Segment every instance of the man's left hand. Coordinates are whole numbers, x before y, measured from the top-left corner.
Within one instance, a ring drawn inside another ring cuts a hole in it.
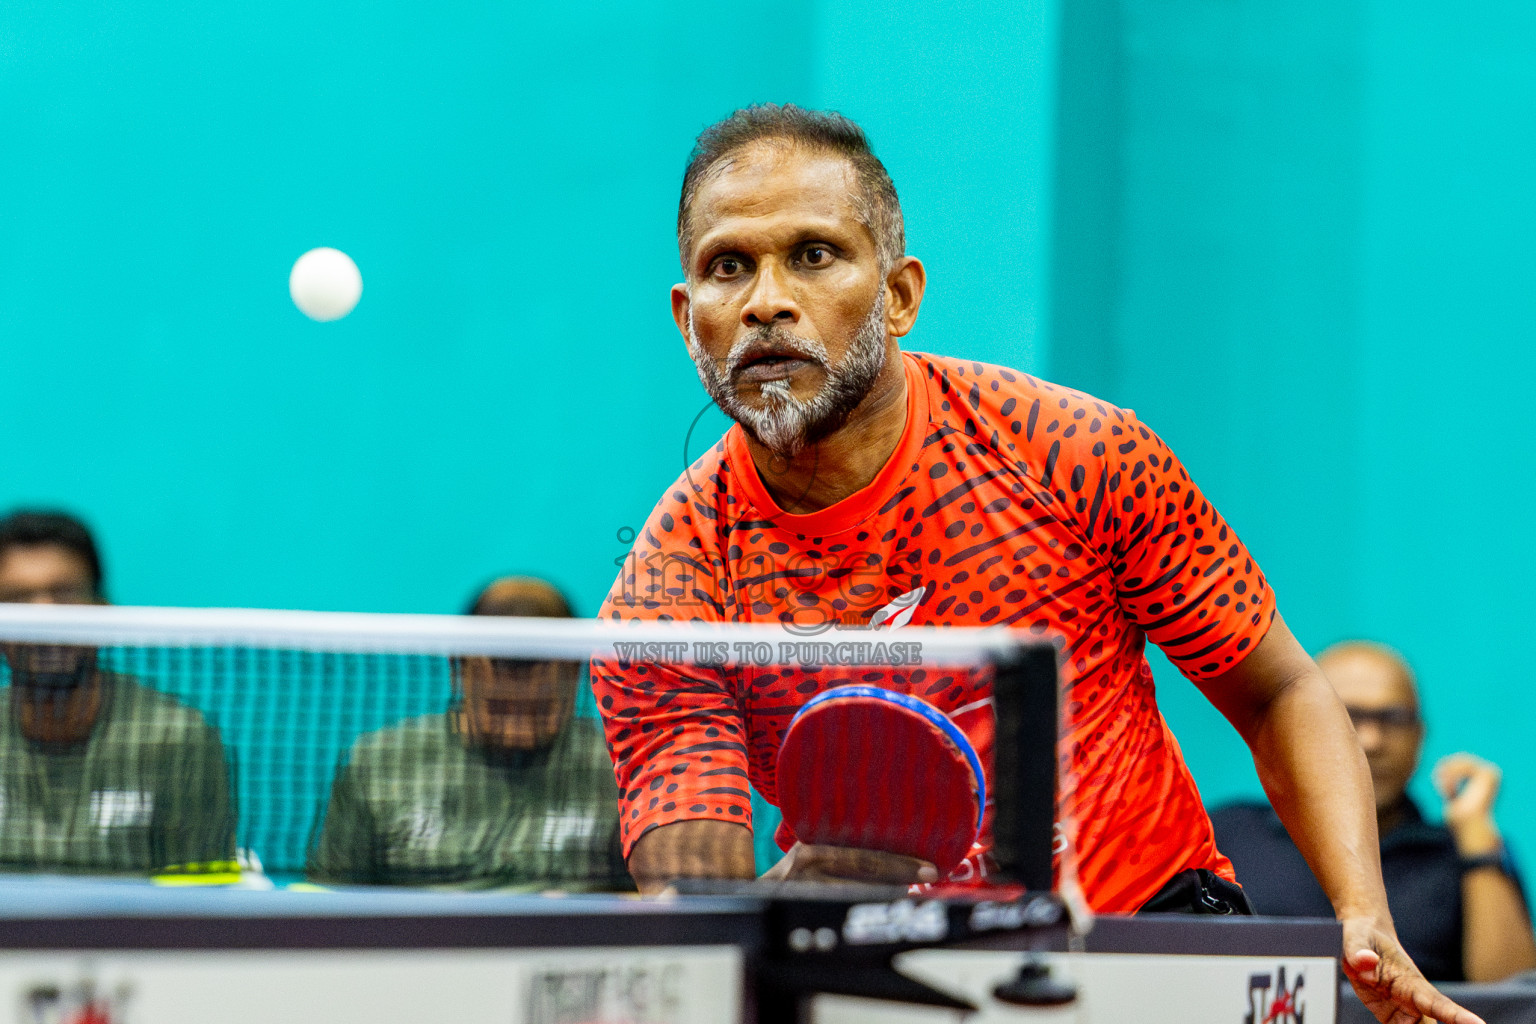
[[[766,880],[858,881],[876,883],[907,885],[933,883],[940,879],[934,864],[913,857],[867,849],[818,845],[796,842],[781,860],[761,877]]]
[[[1444,1024],[1484,1024],[1479,1017],[1460,1007],[1435,989],[1412,962],[1397,939],[1393,928],[1370,917],[1347,917],[1342,920],[1344,931],[1344,971],[1362,1002],[1382,1024],[1416,1024],[1425,1018]]]
[[[1496,765],[1467,753],[1459,753],[1445,757],[1436,765],[1433,775],[1435,784],[1445,802],[1442,813],[1462,857],[1473,857],[1497,851],[1503,844],[1493,818],[1493,806],[1500,787],[1501,773]]]

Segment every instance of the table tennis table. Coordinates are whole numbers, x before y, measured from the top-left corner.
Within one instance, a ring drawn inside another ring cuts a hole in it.
[[[1326,1024],[1336,1019],[1338,926],[1330,922],[1188,917],[1099,918],[1087,935],[1075,934],[1055,896],[916,898],[891,890],[799,886],[664,898],[479,894],[383,890],[300,891],[154,887],[142,883],[29,877],[0,879],[0,996],[26,1024],[267,1024],[302,1020],[349,1024],[426,1021],[462,1024],[747,1024],[751,1022],[1124,1021],[1230,1021],[1234,1024]]]

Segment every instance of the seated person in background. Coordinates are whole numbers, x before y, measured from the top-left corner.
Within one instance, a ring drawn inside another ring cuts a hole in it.
[[[1464,753],[1444,758],[1435,769],[1434,782],[1443,799],[1444,826],[1427,823],[1406,790],[1418,764],[1425,733],[1413,673],[1397,652],[1373,643],[1350,641],[1331,647],[1316,659],[1346,705],[1369,763],[1374,786],[1382,868],[1390,909],[1404,947],[1430,980],[1494,981],[1536,966],[1536,945],[1519,878],[1504,848],[1491,812],[1501,776],[1496,766]],[[1211,815],[1219,847],[1230,858],[1256,912],[1262,915],[1332,917],[1334,910],[1267,802],[1227,806]]]
[[[481,887],[601,891],[633,888],[619,847],[618,792],[599,722],[573,716],[581,665],[577,663],[467,657],[453,659],[452,668],[458,703],[446,712],[420,717],[359,737],[334,781],[324,822],[311,852],[308,874],[313,881],[361,884],[446,884]],[[473,602],[470,615],[572,617],[569,603],[554,587],[540,580],[514,577],[495,581]]]
[[[9,711],[0,733],[0,870],[136,874],[223,874],[234,871],[235,817],[224,750],[218,732],[195,710],[98,665],[95,648],[0,642],[0,659],[10,675],[0,700]],[[21,511],[0,520],[0,603],[103,604],[102,569],[96,546],[86,526],[65,514]]]

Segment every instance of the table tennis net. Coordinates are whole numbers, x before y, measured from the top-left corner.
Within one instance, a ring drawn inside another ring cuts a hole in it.
[[[676,812],[751,826],[756,869],[766,868],[795,835],[780,826],[774,762],[746,758],[745,749],[768,750],[810,694],[845,685],[887,686],[972,715],[988,716],[993,666],[987,650],[954,645],[912,665],[893,664],[889,647],[837,649],[815,638],[756,640],[732,650],[729,642],[614,635],[589,622],[452,617],[0,606],[0,705],[8,711],[0,738],[0,871],[81,872],[221,881],[234,877],[233,860],[282,881],[598,891],[633,889],[622,844]],[[881,746],[866,735],[833,736],[808,749],[827,762],[819,777],[836,777],[836,758],[881,759],[891,784],[868,794],[875,805],[947,799],[907,777],[916,761],[899,736]],[[721,850],[678,850],[677,875],[698,875],[700,864],[724,863]],[[608,742],[654,768],[614,772]],[[750,712],[738,718],[750,735],[723,736],[725,704]],[[616,725],[606,738],[593,695],[592,676]],[[831,800],[818,813],[844,816],[849,808]],[[842,842],[879,842],[850,832]]]

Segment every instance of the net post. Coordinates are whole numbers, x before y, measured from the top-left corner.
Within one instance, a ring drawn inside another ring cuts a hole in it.
[[[993,854],[1003,878],[1024,885],[1029,891],[1051,891],[1056,808],[1059,719],[1056,649],[1050,644],[1023,644],[994,658],[995,740],[993,766]]]

